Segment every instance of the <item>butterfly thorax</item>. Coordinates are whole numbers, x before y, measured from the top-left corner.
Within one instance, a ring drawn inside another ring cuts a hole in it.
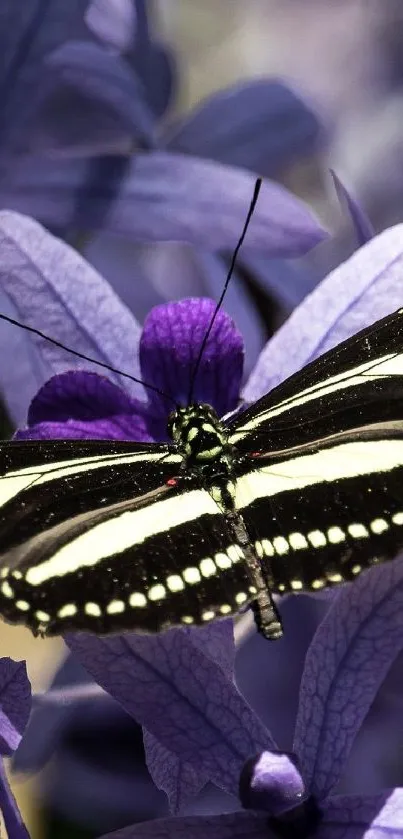
[[[217,472],[228,477],[231,471],[232,459],[226,431],[214,409],[209,404],[193,404],[185,408],[178,408],[170,417],[168,423],[168,430],[174,443],[184,458],[187,469],[199,469],[203,472]]]

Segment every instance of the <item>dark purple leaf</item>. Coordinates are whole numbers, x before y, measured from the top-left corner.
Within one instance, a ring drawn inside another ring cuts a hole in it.
[[[403,224],[385,231],[355,253],[344,263],[327,276],[325,280],[304,300],[266,346],[245,389],[243,396],[247,402],[252,402],[305,365],[339,343],[380,318],[399,308],[402,304],[403,244]]]
[[[3,817],[8,839],[30,839],[29,834],[20,814],[19,809],[9,785],[7,777],[5,772],[2,758],[0,758],[0,810]]]
[[[91,675],[141,724],[181,760],[191,765],[225,790],[236,794],[239,774],[245,759],[258,751],[273,746],[270,736],[218,665],[210,658],[211,650],[205,655],[194,641],[192,635],[181,630],[172,630],[156,636],[144,636],[128,635],[98,638],[82,633],[67,636],[67,643]],[[201,638],[204,630],[200,628]]]
[[[3,211],[0,215],[0,245],[2,257],[0,268],[0,286],[10,297],[21,320],[76,350],[135,376],[140,376],[137,353],[140,328],[131,314],[117,297],[107,282],[71,248],[52,236],[33,220],[16,214]],[[33,335],[30,340],[37,373],[35,377],[37,387],[43,384],[51,375],[71,369],[93,369],[100,373],[100,368],[83,361]],[[15,390],[14,369],[4,364],[1,369],[1,384],[7,400],[9,393],[15,404]],[[142,387],[132,389],[133,382],[108,372],[108,378],[129,392],[135,390],[138,395],[144,395]],[[34,395],[26,387],[21,395],[18,420],[22,420],[29,401]],[[1,331],[2,341],[8,336]],[[9,352],[6,344],[3,351]]]
[[[318,839],[365,839],[398,839],[403,836],[403,790],[399,788],[392,790],[385,790],[381,794],[372,796],[336,796],[331,798],[325,806],[324,819],[316,835]]]
[[[25,661],[15,662],[10,657],[0,658],[0,755],[9,756],[15,751],[19,744],[27,723],[31,708],[31,688],[26,671]]]
[[[121,57],[98,45],[87,42],[71,41],[60,46],[47,57],[46,62],[50,72],[58,81],[76,89],[81,94],[95,100],[113,111],[119,119],[123,128],[144,146],[153,146],[155,142],[154,134],[155,120],[146,102],[143,86],[134,73]]]
[[[150,382],[181,404],[187,404],[192,379],[201,346],[211,322],[216,306],[214,300],[193,298],[155,307],[147,317],[140,340],[140,364],[144,380]],[[202,357],[193,391],[193,397],[197,396],[197,401],[211,404],[220,416],[235,409],[238,402],[243,366],[243,340],[231,318],[221,309],[214,322]],[[171,410],[171,405],[162,397],[150,391],[148,398],[153,405],[155,413],[166,414]]]
[[[232,252],[239,238],[253,194],[255,179],[249,172],[183,155],[157,152],[136,154],[131,161],[126,179],[108,214],[105,229],[138,241],[184,241],[212,250],[224,249]],[[23,211],[38,218],[46,224],[69,228],[73,217],[77,228],[92,229],[101,207],[110,197],[104,183],[93,181],[91,194],[86,195],[85,210],[81,217],[74,196],[86,177],[88,159],[66,160],[62,166],[55,161],[26,156],[11,172],[4,171],[1,183],[0,200],[3,206]],[[328,236],[304,204],[280,186],[266,180],[261,190],[258,203],[245,240],[244,251],[259,250],[269,257],[292,257],[304,254]]]
[[[173,818],[159,819],[143,824],[130,826],[106,835],[101,839],[274,839],[274,835],[267,826],[267,817],[243,812],[235,812],[230,814],[214,816],[192,816],[181,818]]]
[[[392,663],[403,647],[403,561],[400,559],[375,568],[364,574],[352,585],[345,586],[333,601],[315,635],[307,654],[301,684],[293,750],[298,758],[304,779],[311,792],[322,800],[336,786],[346,763],[355,737]]]
[[[178,759],[174,753],[166,748],[151,734],[145,728],[144,733],[144,742],[147,766],[157,787],[165,792],[168,798],[171,812],[175,814],[183,810],[191,798],[195,797],[200,790],[209,780],[208,775],[197,770],[192,766]],[[212,658],[232,682],[233,677],[235,650],[232,619],[206,627],[206,631],[200,633],[191,629],[188,631],[193,642],[200,647],[202,651],[210,652]]]
[[[245,167],[270,178],[296,158],[314,153],[323,139],[319,120],[307,104],[284,83],[270,78],[244,81],[210,96],[180,124],[173,127],[168,135],[167,149],[217,161],[227,165]]]
[[[357,239],[358,246],[360,247],[372,239],[375,235],[375,231],[370,220],[362,206],[359,203],[349,192],[340,180],[334,171],[330,170],[339,201],[342,207],[346,206],[349,215],[353,224]]]

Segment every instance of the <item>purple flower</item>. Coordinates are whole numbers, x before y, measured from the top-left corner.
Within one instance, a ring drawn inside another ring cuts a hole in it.
[[[234,791],[243,765],[256,752],[274,749],[272,738],[235,692],[230,679],[233,666],[232,623],[225,621],[196,631],[175,630],[156,637],[126,636],[102,638],[81,634],[68,637],[68,644],[88,671],[146,730],[146,754],[159,786],[166,790],[176,810],[209,780]],[[140,373],[136,361],[139,328],[105,282],[76,254],[28,220],[3,213],[3,231],[8,223],[1,280],[23,319],[27,313],[39,328],[51,325],[52,336],[65,343],[68,338],[77,349],[127,372]],[[335,272],[305,301],[266,347],[241,396],[251,402],[299,367],[375,319],[402,305],[399,278],[403,261],[401,228],[394,228],[373,239]],[[153,428],[161,429],[162,413],[169,407],[156,396],[146,398],[142,389],[117,374],[112,374],[108,385],[102,377],[99,390],[93,388],[96,379],[82,372],[83,363],[40,339],[32,338],[37,364],[35,372],[39,386],[52,373],[63,373],[73,367],[77,373],[53,380],[32,403],[29,437],[49,422],[68,428],[69,419],[88,428],[88,423],[112,423],[115,435],[133,433],[133,423],[141,418],[143,433],[153,437]],[[170,305],[168,321],[152,316],[144,345],[150,372],[157,366],[158,382],[165,392],[171,387],[180,396],[196,350],[186,323],[170,320],[175,309]],[[235,405],[238,394],[239,337],[232,331],[234,352],[232,357],[234,383],[228,402],[218,402],[221,394],[205,371],[198,384],[222,412]],[[219,352],[221,331],[230,327],[223,314],[210,349],[218,372],[220,368]],[[196,313],[212,303],[180,304],[198,323]],[[83,400],[80,408],[76,399],[78,389],[74,383],[79,383]],[[364,580],[358,589],[351,587],[345,594],[365,591]],[[162,368],[159,332],[165,343]],[[88,404],[87,384],[94,404]],[[14,379],[7,393],[13,396]],[[69,416],[71,399],[75,417]],[[172,352],[174,344],[179,354],[176,359]],[[303,750],[297,749],[303,764]],[[391,569],[384,576],[390,580]]]
[[[4,758],[9,758],[17,748],[19,744],[28,721],[31,707],[31,688],[26,672],[25,662],[15,662],[8,657],[0,658],[0,808],[5,824],[9,839],[29,839],[28,833],[9,785],[4,767]]]

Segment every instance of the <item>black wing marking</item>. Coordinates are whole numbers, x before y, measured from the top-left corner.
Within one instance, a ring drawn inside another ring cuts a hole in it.
[[[324,438],[333,434],[383,421],[399,420],[403,418],[403,309],[374,324],[328,352],[296,373],[242,413],[236,416],[229,426],[229,441],[241,454],[259,450],[265,452],[282,450]]]
[[[0,448],[0,491],[3,495],[0,524],[0,612],[7,621],[25,623],[35,632],[50,635],[78,629],[103,633],[131,630],[157,631],[170,625],[205,622],[232,613],[251,600],[247,570],[242,552],[225,518],[210,495],[197,480],[179,476],[181,457],[168,447],[113,443],[46,441],[42,442],[6,444]]]
[[[287,453],[258,457],[254,462],[244,463],[237,484],[236,503],[261,562],[267,583],[274,592],[297,591],[304,589],[316,590],[352,579],[372,564],[394,558],[403,547],[403,422],[337,435],[311,445],[307,444]]]

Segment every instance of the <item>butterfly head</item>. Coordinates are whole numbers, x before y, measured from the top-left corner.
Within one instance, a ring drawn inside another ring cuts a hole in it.
[[[207,404],[192,404],[187,407],[179,408],[170,415],[168,422],[168,432],[176,445],[187,461],[201,465],[208,464],[221,458],[227,446],[227,439],[224,427],[213,408]]]

